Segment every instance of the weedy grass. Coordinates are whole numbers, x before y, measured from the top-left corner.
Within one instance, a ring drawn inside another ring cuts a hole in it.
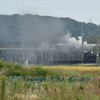
[[[4,99],[5,95],[5,91],[6,81],[6,76],[2,75],[2,79],[1,86],[1,100],[4,100],[5,98]]]
[[[0,100],[100,100],[100,68],[99,64],[98,66],[92,65],[94,66],[82,65],[77,65],[69,66],[71,65],[47,66],[42,66],[38,65],[30,66],[23,66],[13,63],[6,63],[1,62],[0,68],[1,72],[5,70],[5,71],[6,72],[2,73],[2,77],[0,77]]]

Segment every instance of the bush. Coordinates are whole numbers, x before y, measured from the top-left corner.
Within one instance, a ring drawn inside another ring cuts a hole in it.
[[[18,70],[11,69],[5,73],[7,77],[8,76],[21,76],[21,72],[22,71]]]
[[[38,67],[38,68],[35,69],[35,76],[42,76],[46,77],[46,76],[48,73],[48,71],[44,69]]]
[[[14,68],[15,67],[11,68],[7,71],[6,71],[5,75],[8,76],[24,76],[22,77],[31,76],[33,77],[38,76],[44,76],[42,77],[51,76],[58,75],[59,77],[59,74],[51,70],[45,69],[39,67],[35,68],[20,68],[22,69],[18,68],[16,70],[16,67]]]
[[[11,68],[16,70],[17,69],[21,69],[22,68],[20,64],[13,63],[9,62],[11,63],[5,62],[4,63],[1,59],[0,61],[0,69],[4,67],[7,67],[8,69],[12,69]]]
[[[33,76],[33,77],[37,76],[41,76],[46,77],[47,75],[50,76],[59,75],[59,74],[52,70],[44,69],[39,67],[31,68],[23,68],[20,64],[12,63],[2,62],[4,61],[0,60],[0,68],[1,70],[4,66],[5,68],[6,66],[7,70],[5,70],[5,75],[8,76]]]
[[[0,61],[0,69],[5,66],[6,66],[6,63],[1,60]]]
[[[53,76],[58,75],[59,77],[59,73],[55,73],[57,72],[51,70],[45,69],[39,67],[35,69],[35,76],[41,76],[46,77],[48,75],[49,76]]]
[[[5,66],[9,69],[13,69],[17,70],[18,68],[18,70],[22,69],[21,65],[20,64],[12,63],[6,63]]]

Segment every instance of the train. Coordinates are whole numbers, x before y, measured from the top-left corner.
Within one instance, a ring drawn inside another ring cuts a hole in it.
[[[86,63],[96,63],[96,55],[91,51],[85,51],[83,54],[83,58],[82,56],[82,52],[80,51],[72,51],[68,52],[64,51],[60,48],[60,49],[57,47],[52,46],[48,48],[44,48],[31,44],[33,45],[28,45],[26,44],[22,45],[22,43],[18,42],[14,43],[10,42],[5,42],[7,43],[0,43],[0,59],[2,59],[7,62],[16,62],[21,64],[25,64],[26,60],[28,63],[29,64],[41,64],[45,65],[62,64],[72,64],[83,63],[81,62]]]
[[[62,52],[52,54],[51,61],[52,64],[71,64],[84,63],[96,63],[96,56],[93,52],[88,51],[84,52],[83,57],[82,59],[82,54],[79,52],[72,52],[69,54],[65,52],[66,53]]]
[[[85,51],[84,56],[83,62],[86,63],[96,63],[96,54],[95,54],[92,52],[86,52]]]

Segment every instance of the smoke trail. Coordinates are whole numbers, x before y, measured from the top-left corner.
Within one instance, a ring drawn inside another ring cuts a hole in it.
[[[82,50],[82,37],[80,36],[78,37],[78,41],[74,36],[73,38],[69,32],[67,32],[67,34],[61,38],[61,46],[63,51],[66,52],[75,52],[73,51],[81,52]],[[84,48],[84,51],[88,50],[86,51],[90,50],[90,48],[87,43],[86,40],[83,44]]]

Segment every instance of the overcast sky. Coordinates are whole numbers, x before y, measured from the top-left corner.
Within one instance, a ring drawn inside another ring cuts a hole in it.
[[[13,14],[17,13],[22,14],[28,13],[32,14],[47,15],[59,17],[69,17],[74,19],[78,21],[87,22],[89,22],[91,18],[91,22],[98,24],[100,24],[100,0],[0,0],[0,14]]]

